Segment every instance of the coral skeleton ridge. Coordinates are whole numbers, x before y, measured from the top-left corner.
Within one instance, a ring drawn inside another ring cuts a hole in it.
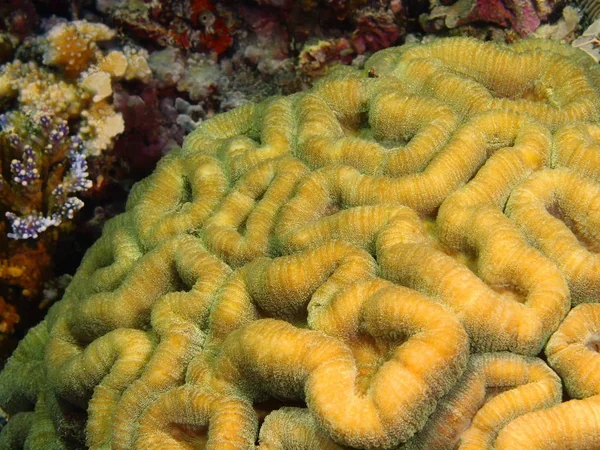
[[[204,122],[186,138],[183,147],[166,154],[153,174],[133,187],[125,213],[107,222],[102,237],[90,248],[63,298],[52,307],[44,321],[28,333],[0,375],[0,408],[11,416],[0,436],[0,448],[183,449],[497,449],[591,449],[600,433],[600,232],[600,70],[585,52],[549,41],[524,40],[512,45],[484,43],[463,37],[386,49],[369,58],[364,70],[341,68],[304,93],[247,104]],[[119,65],[120,57],[107,55],[102,62]],[[75,59],[65,70],[79,71]],[[68,39],[54,32],[49,39]],[[80,55],[88,63],[95,55]]]

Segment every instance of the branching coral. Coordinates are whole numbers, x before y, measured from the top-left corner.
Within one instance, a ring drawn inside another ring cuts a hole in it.
[[[451,29],[477,22],[486,22],[502,28],[507,28],[521,36],[526,36],[536,31],[542,21],[547,21],[550,16],[560,10],[564,3],[559,0],[460,0],[452,3],[436,0],[432,0],[430,13],[420,16],[420,21],[424,29],[429,32],[444,29]]]
[[[109,40],[115,36],[115,32],[103,24],[94,24],[84,21],[76,21],[74,22],[61,24],[52,28],[47,35],[47,39],[49,46],[44,55],[44,63],[50,65],[61,67],[68,76],[75,77],[85,70],[104,56],[102,52],[98,47],[96,42]]]
[[[16,114],[0,117],[3,127],[1,134],[4,161],[0,162],[0,192],[2,196],[0,211],[4,212],[11,224],[12,232],[8,233],[8,237],[14,239],[24,239],[35,238],[49,227],[60,225],[63,220],[72,219],[75,212],[83,206],[83,202],[72,194],[84,191],[91,187],[83,142],[78,136],[71,136],[67,124],[63,121],[53,124],[49,117],[43,115],[39,124],[33,123],[28,117]],[[27,130],[26,143],[17,133],[25,134],[20,130]]]
[[[3,219],[0,228],[0,271],[2,307],[2,319],[0,323],[0,333],[14,332],[14,324],[19,321],[19,316],[28,300],[37,300],[42,293],[43,284],[52,272],[50,255],[54,252],[54,244],[60,232],[69,227],[69,223],[84,202],[76,196],[91,187],[82,141],[78,136],[71,136],[66,122],[61,120],[53,122],[48,116],[43,116],[38,123],[22,113],[15,112],[0,116],[2,128],[0,132],[0,213]],[[35,243],[27,242],[34,239],[39,240]]]
[[[598,68],[577,50],[546,41],[527,41],[508,47],[463,39],[449,39],[383,51],[367,62],[367,70],[339,70],[307,92],[248,104],[202,123],[178,149],[165,156],[153,174],[133,187],[125,213],[109,221],[100,240],[89,251],[64,296],[23,342],[0,375],[0,406],[12,416],[0,439],[4,446],[116,448],[308,449],[319,448],[491,449],[540,448],[550,440],[562,448],[591,448],[590,436],[598,436],[598,316],[597,231],[598,171],[600,101]],[[24,369],[32,372],[29,383],[18,376]],[[563,382],[572,400],[561,402]],[[545,346],[549,366],[538,357]],[[588,302],[570,310],[571,302]]]
[[[119,80],[148,80],[151,74],[146,61],[146,53],[129,47],[108,52],[102,49],[100,43],[114,38],[116,33],[105,25],[80,21],[57,23],[44,35],[31,40],[18,50],[19,59],[0,67],[0,103],[4,113],[0,117],[0,258],[0,266],[11,270],[0,270],[0,297],[17,308],[19,315],[41,300],[44,285],[56,272],[56,244],[65,234],[60,232],[69,230],[69,224],[84,203],[80,196],[84,192],[98,187],[109,168],[97,158],[91,162],[89,156],[108,158],[106,152],[124,128],[123,118],[112,105],[113,83]],[[13,329],[15,315],[5,308],[3,329]],[[32,310],[30,320],[39,320],[42,311]]]

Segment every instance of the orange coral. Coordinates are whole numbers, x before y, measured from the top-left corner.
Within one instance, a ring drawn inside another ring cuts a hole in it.
[[[114,37],[115,32],[103,24],[95,24],[84,21],[75,21],[61,24],[52,28],[48,35],[49,49],[45,56],[45,63],[60,66],[68,76],[75,77],[94,63],[102,56],[102,53],[96,44],[96,41],[101,41],[108,40]]]
[[[22,290],[22,295],[26,297],[35,296],[41,292],[41,280],[47,279],[47,274],[50,268],[51,259],[43,242],[37,241],[34,247],[18,242],[10,242],[10,257],[0,260],[0,279],[4,279],[9,284],[19,286]]]
[[[516,448],[525,448],[535,450],[590,449],[597,448],[600,422],[600,357],[598,350],[600,327],[600,304],[581,304],[573,309],[547,344],[546,353],[549,363],[561,377],[568,393],[573,399],[542,410],[525,414],[509,424],[499,433],[496,448],[503,450],[510,450]]]
[[[20,318],[16,311],[14,306],[5,302],[4,298],[0,297],[0,333],[13,333],[15,324],[19,322]]]

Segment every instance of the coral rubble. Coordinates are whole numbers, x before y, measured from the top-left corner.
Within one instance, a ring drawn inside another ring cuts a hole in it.
[[[600,147],[600,70],[583,51],[549,41],[527,39],[508,46],[459,37],[387,49],[369,58],[363,70],[348,68],[335,71],[307,92],[244,105],[199,124],[180,148],[164,156],[153,174],[133,187],[124,213],[107,222],[102,236],[89,250],[62,299],[53,306],[45,320],[29,332],[0,374],[0,408],[11,416],[0,437],[3,447],[151,449],[204,447],[213,449],[370,448],[437,449],[465,448],[542,448],[551,440],[569,448],[587,449],[600,431],[599,415],[598,282]],[[563,402],[563,385],[572,399]]]

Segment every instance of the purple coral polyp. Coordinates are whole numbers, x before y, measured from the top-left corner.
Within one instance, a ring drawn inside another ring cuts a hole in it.
[[[13,159],[10,164],[12,183],[8,183],[4,179],[0,189],[8,188],[21,193],[34,192],[36,188],[41,188],[40,171],[42,167],[50,166],[61,159],[68,161],[68,169],[52,190],[49,197],[44,201],[48,206],[48,212],[40,212],[38,207],[19,207],[21,216],[9,211],[4,214],[10,223],[11,229],[7,236],[12,239],[35,239],[50,226],[58,226],[65,220],[73,219],[75,213],[83,207],[83,201],[71,194],[85,191],[93,186],[89,177],[88,166],[85,153],[85,144],[79,136],[69,136],[69,128],[65,121],[53,122],[49,116],[42,116],[37,123],[41,129],[41,135],[26,138],[13,133],[8,138],[8,142],[14,150],[21,153],[21,157]],[[9,131],[11,127],[11,117],[4,115],[0,118],[0,123],[5,131]],[[24,144],[23,139],[27,139],[32,145]]]
[[[60,129],[55,129],[57,130],[52,130],[49,135],[50,141],[53,143],[61,143],[66,135],[66,131],[64,131]]]
[[[65,201],[60,207],[58,212],[52,215],[51,220],[55,222],[57,225],[61,223],[63,219],[73,219],[75,213],[83,207],[84,203],[82,200],[76,197],[68,197]]]
[[[21,139],[16,135],[12,135],[9,140],[12,146],[18,149],[22,148],[23,145]]]
[[[52,125],[52,122],[49,116],[42,116],[39,121],[42,128],[45,131],[49,130]]]
[[[27,239],[31,238],[35,239],[38,238],[39,234],[44,231],[49,227],[58,225],[60,222],[57,223],[54,217],[46,217],[39,213],[32,213],[22,217],[17,216],[11,212],[6,212],[5,215],[7,219],[11,222],[12,233],[8,233],[7,236],[12,239]]]
[[[26,187],[39,179],[39,172],[36,166],[36,161],[37,159],[34,151],[32,147],[28,145],[23,147],[23,162],[16,159],[12,159],[10,166],[14,182]]]
[[[66,194],[84,191],[92,187],[92,182],[89,178],[88,167],[85,155],[76,151],[71,150],[68,155],[70,163],[70,168],[62,183],[57,186],[53,191],[52,194],[55,198],[59,199]],[[76,209],[80,209],[83,204],[81,201],[81,206]]]
[[[52,127],[52,123],[48,124],[42,124],[42,129],[46,136],[48,142],[45,149],[46,152],[51,153],[55,151],[57,147],[65,143],[65,141],[69,134],[69,129],[65,122],[63,122],[58,124],[55,128]],[[51,120],[45,116],[40,119],[40,123],[44,119]]]
[[[85,155],[75,151],[69,151],[69,158],[71,165],[69,172],[66,178],[68,178],[70,188],[69,192],[79,192],[84,191],[92,187],[92,182],[89,178],[88,167]]]

